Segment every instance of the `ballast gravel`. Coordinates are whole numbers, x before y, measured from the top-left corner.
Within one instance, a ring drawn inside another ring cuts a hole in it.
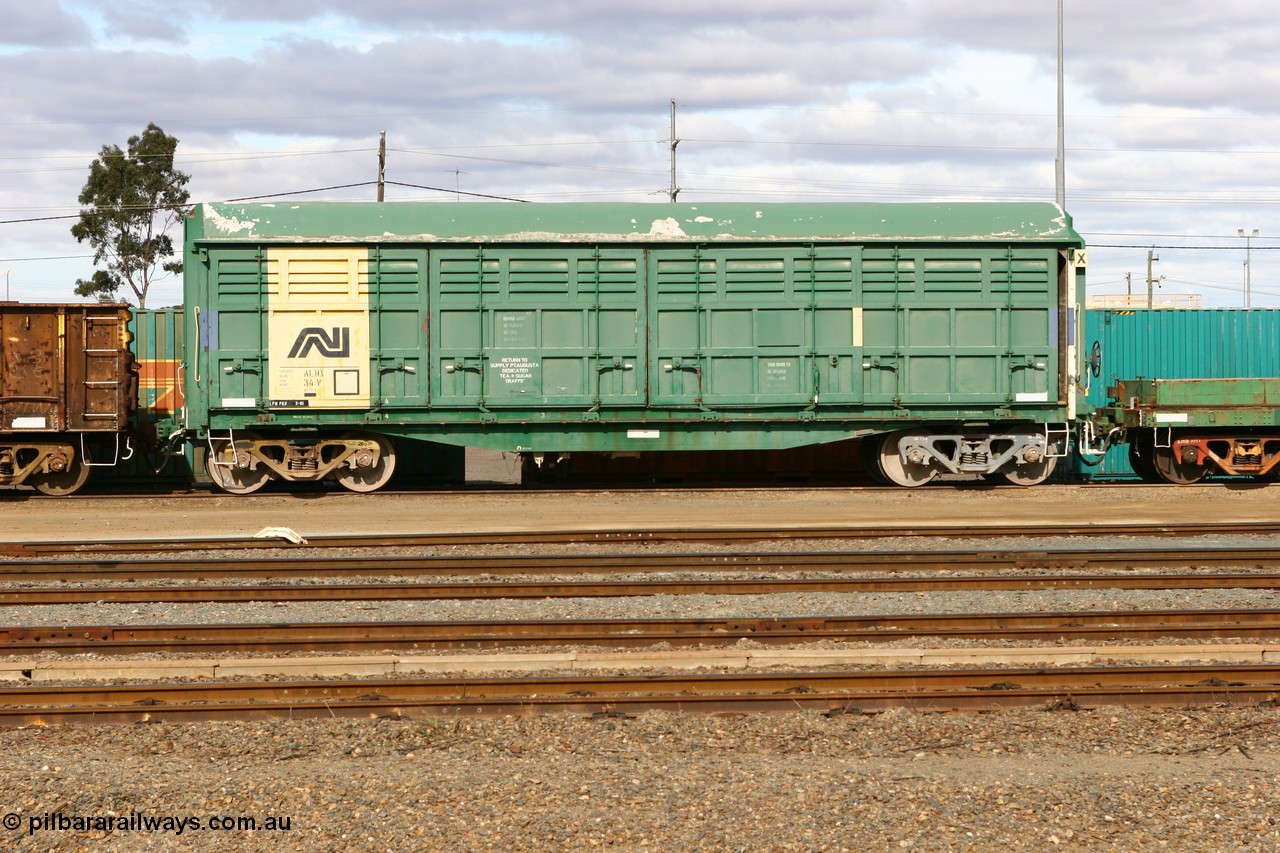
[[[646,850],[711,851],[1274,850],[1280,847],[1280,716],[1274,709],[1181,711],[1015,712],[984,715],[895,711],[873,716],[769,715],[685,716],[653,712],[630,718],[539,717],[390,719],[45,728],[0,731],[1,847],[24,851],[316,851],[459,851]],[[93,828],[93,817],[126,820],[125,827]],[[144,817],[160,825],[142,829]]]
[[[1015,612],[1080,612],[1177,609],[1280,608],[1280,596],[1270,590],[1228,589],[1224,590],[1072,590],[899,593],[794,593],[767,595],[664,595],[616,598],[300,602],[81,604],[0,608],[0,624],[31,627],[180,624],[505,620],[739,618]]]

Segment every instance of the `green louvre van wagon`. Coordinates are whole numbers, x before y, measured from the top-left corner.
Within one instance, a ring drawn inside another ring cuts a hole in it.
[[[406,439],[534,454],[783,449],[862,437],[869,467],[892,483],[919,486],[941,473],[976,473],[1026,485],[1046,480],[1063,454],[1077,413],[1085,247],[1064,211],[1050,204],[665,204],[281,203],[196,205],[187,222],[185,243],[186,435],[207,447],[209,476],[228,492],[250,493],[269,481],[333,479],[357,492],[386,484]]]

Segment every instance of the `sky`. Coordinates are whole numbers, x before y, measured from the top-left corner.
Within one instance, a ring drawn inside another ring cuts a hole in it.
[[[541,202],[606,201],[670,203],[671,101],[675,100],[679,202],[784,202],[1054,201],[1057,134],[1057,3],[1052,0],[627,0],[165,0],[0,0],[0,261],[9,299],[74,302],[74,282],[93,274],[92,250],[69,234],[90,164],[105,144],[122,146],[152,121],[179,140],[176,167],[190,175],[191,200],[374,200],[379,132],[387,133],[386,200],[481,204],[490,196]],[[1089,244],[1089,296],[1146,294],[1149,251],[1156,298],[1198,297],[1203,307],[1244,307],[1248,280],[1252,307],[1280,308],[1280,20],[1258,0],[1064,0],[1065,206]],[[180,281],[170,276],[153,283],[148,308],[180,303]]]

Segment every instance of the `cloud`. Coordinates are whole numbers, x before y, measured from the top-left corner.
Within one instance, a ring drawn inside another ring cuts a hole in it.
[[[0,220],[72,211],[89,163],[103,144],[122,144],[152,120],[182,141],[177,152],[195,198],[220,199],[367,182],[374,177],[378,130],[389,132],[389,178],[407,183],[526,198],[661,200],[668,180],[668,100],[676,98],[680,200],[735,198],[851,200],[1052,199],[1055,137],[1056,9],[1052,2],[921,0],[703,0],[637,0],[627,4],[561,0],[532,4],[495,0],[193,0],[173,6],[154,0],[0,1],[4,16],[0,137]],[[1280,220],[1255,200],[1272,196],[1280,165],[1267,151],[1280,150],[1280,63],[1271,58],[1280,27],[1255,0],[1168,4],[1166,0],[1070,0],[1066,5],[1068,204],[1084,231],[1204,234],[1215,228],[1249,226],[1280,236]],[[63,221],[3,226],[8,255],[75,253]],[[372,198],[372,188],[355,187],[300,198]],[[1100,280],[1114,279],[1106,250],[1091,255]],[[395,186],[389,198],[441,198],[438,193]],[[1276,254],[1255,251],[1255,283]],[[1195,262],[1224,268],[1221,253]]]
[[[170,0],[114,0],[101,6],[106,35],[110,37],[120,36],[143,41],[155,41],[180,43],[186,40],[186,25],[190,20],[190,9],[183,3],[175,3]]]
[[[30,0],[0,0],[0,44],[34,48],[53,47],[62,47],[87,44],[90,38],[90,30],[84,22],[66,12],[60,3],[52,2],[35,3]]]

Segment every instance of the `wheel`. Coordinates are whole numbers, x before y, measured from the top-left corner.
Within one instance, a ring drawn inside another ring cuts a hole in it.
[[[1153,446],[1150,441],[1135,438],[1128,446],[1128,455],[1130,466],[1142,481],[1150,483],[1163,483],[1163,479],[1157,474],[1151,457]]]
[[[355,432],[346,434],[342,438],[372,442],[377,445],[377,460],[373,461],[371,450],[363,448],[356,450],[352,456],[358,467],[344,467],[339,470],[344,472],[336,476],[337,481],[345,488],[354,492],[372,492],[384,486],[390,479],[394,472],[396,460],[394,448],[389,438],[372,433]]]
[[[879,447],[881,439],[875,436],[868,436],[860,440],[859,457],[862,468],[868,479],[877,485],[888,485],[891,483],[881,470],[879,460]]]
[[[1182,462],[1177,457],[1171,447],[1154,447],[1151,458],[1156,475],[1165,482],[1182,485],[1196,483],[1205,478],[1209,472],[1208,466]]]
[[[891,484],[912,488],[923,485],[933,480],[939,473],[938,469],[928,464],[916,464],[904,461],[899,451],[899,443],[903,438],[928,436],[925,430],[909,430],[889,434],[882,439],[879,446],[878,463],[881,471]]]
[[[36,490],[44,494],[54,496],[63,496],[75,493],[86,483],[89,475],[89,467],[83,463],[79,456],[69,452],[65,469],[60,472],[35,475],[30,476],[30,482]]]
[[[1002,470],[994,473],[994,477],[1008,484],[1020,486],[1032,486],[1042,483],[1051,476],[1056,469],[1058,461],[1058,457],[1047,456],[1037,463],[1017,465],[1007,470]]]
[[[262,488],[271,478],[271,472],[266,466],[255,463],[244,448],[258,438],[250,433],[245,433],[234,443],[241,448],[238,452],[231,442],[225,439],[213,441],[211,448],[206,460],[206,468],[211,479],[218,488],[233,494],[250,494]]]

